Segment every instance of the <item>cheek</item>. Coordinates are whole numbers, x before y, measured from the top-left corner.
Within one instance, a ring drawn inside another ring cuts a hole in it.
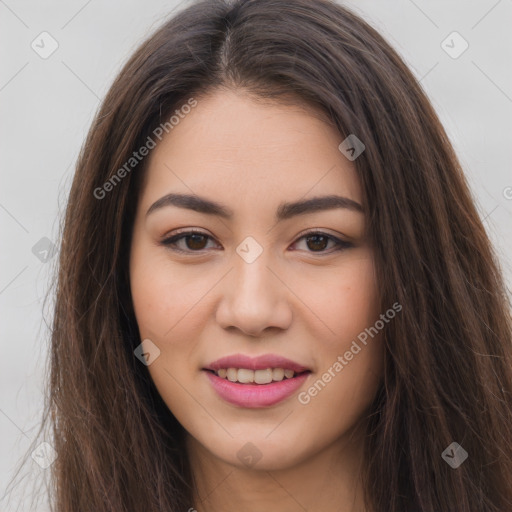
[[[330,404],[336,409],[344,411],[342,422],[344,427],[356,420],[372,400],[382,375],[384,352],[379,333],[370,337],[366,333],[380,318],[378,291],[373,261],[370,255],[355,254],[352,258],[332,271],[324,281],[316,281],[315,294],[309,294],[315,311],[328,330],[321,329],[327,334],[319,338],[323,341],[316,344],[315,349],[318,364],[317,371],[301,401],[313,416],[324,417],[329,416]],[[340,428],[339,422],[334,419],[333,428]]]
[[[133,303],[141,340],[150,339],[160,350],[159,356],[148,366],[148,370],[159,393],[173,414],[182,419],[187,417],[194,408],[194,402],[184,388],[182,383],[189,382],[191,377],[199,373],[192,355],[197,348],[193,340],[200,340],[200,333],[203,328],[201,319],[204,314],[204,306],[200,300],[209,287],[200,279],[196,286],[189,286],[192,278],[191,271],[181,271],[175,265],[171,267],[168,258],[148,246],[139,246],[134,248],[130,261],[130,283]]]
[[[212,287],[208,279],[198,279],[197,275],[199,271],[197,267],[181,268],[171,264],[164,251],[156,251],[149,248],[145,250],[135,249],[131,259],[130,268],[130,280],[132,296],[137,322],[139,326],[141,337],[154,338],[161,341],[175,339],[180,337],[179,332],[185,325],[190,338],[190,333],[198,325],[197,321],[201,311],[201,297]]]
[[[332,296],[337,298],[333,303],[334,329],[343,339],[355,337],[363,330],[371,325],[377,320],[379,313],[379,306],[377,285],[373,261],[371,256],[355,258],[340,275],[335,277],[336,289]]]
[[[374,339],[371,346],[365,347],[343,366],[341,371],[335,371],[341,367],[335,365],[338,356],[345,353],[344,347],[327,359],[326,364],[308,384],[298,397],[301,409],[300,414],[304,422],[308,427],[308,435],[313,452],[321,449],[326,440],[334,440],[351,431],[355,434],[364,432],[364,425],[370,406],[374,399],[382,378],[383,356],[383,348],[378,339]],[[303,433],[297,432],[303,439],[307,436]]]
[[[298,281],[301,285],[297,293],[316,315],[323,326],[323,349],[329,351],[333,349],[341,349],[346,342],[351,340],[367,327],[371,325],[377,320],[379,313],[377,286],[372,258],[365,250],[348,256],[342,263],[330,269],[304,276]]]

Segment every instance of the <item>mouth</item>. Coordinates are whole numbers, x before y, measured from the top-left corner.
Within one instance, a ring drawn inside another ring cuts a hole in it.
[[[295,378],[306,373],[311,373],[310,370],[306,370],[299,372],[295,372],[294,370],[281,368],[270,368],[255,370],[244,368],[221,368],[217,370],[204,369],[222,379],[224,379],[234,383],[265,385],[272,383]]]
[[[244,408],[258,408],[269,407],[277,404],[292,396],[304,383],[312,371],[306,367],[283,357],[272,355],[265,355],[254,358],[237,354],[235,355],[219,359],[202,369],[214,390],[221,399],[233,405]]]

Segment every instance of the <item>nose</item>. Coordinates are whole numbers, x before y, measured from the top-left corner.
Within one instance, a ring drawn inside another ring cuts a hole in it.
[[[252,263],[248,263],[235,255],[233,269],[223,281],[222,298],[216,312],[216,318],[219,325],[225,329],[236,329],[249,336],[260,337],[267,330],[288,328],[292,319],[292,312],[289,297],[290,291],[279,277],[279,273],[271,267],[265,251]]]

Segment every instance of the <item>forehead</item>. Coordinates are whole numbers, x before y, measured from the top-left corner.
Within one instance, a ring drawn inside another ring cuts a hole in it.
[[[262,102],[243,92],[222,90],[196,99],[198,104],[186,114],[182,114],[179,120],[150,153],[143,189],[144,204],[157,199],[163,194],[176,191],[212,196],[236,209],[238,202],[253,201],[255,208],[268,203],[276,204],[284,199],[294,200],[305,196],[337,193],[361,203],[360,185],[353,165],[339,152],[338,147],[342,139],[338,131],[308,106],[300,104],[285,105],[273,102]]]

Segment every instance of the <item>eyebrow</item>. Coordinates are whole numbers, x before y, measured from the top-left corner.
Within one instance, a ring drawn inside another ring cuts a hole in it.
[[[294,202],[285,202],[280,204],[277,209],[275,219],[277,222],[289,219],[296,216],[308,214],[320,211],[342,208],[362,213],[363,209],[359,203],[346,197],[335,195],[330,195],[326,196],[320,196]],[[146,213],[146,216],[164,207],[170,206],[174,206],[191,210],[205,214],[218,216],[228,220],[233,218],[234,212],[226,206],[217,202],[196,195],[171,193],[162,197],[152,204]]]

